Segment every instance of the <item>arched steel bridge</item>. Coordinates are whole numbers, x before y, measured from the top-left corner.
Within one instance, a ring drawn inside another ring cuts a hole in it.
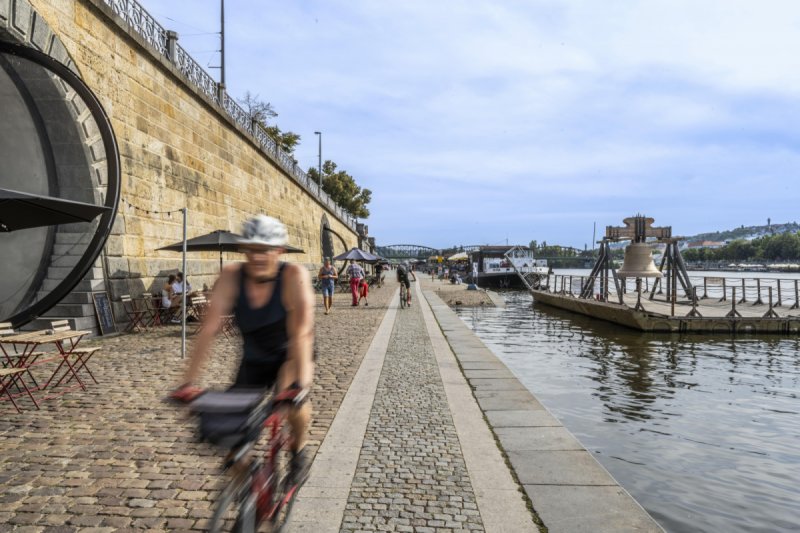
[[[391,244],[393,245],[380,246],[376,247],[377,254],[387,259],[412,259],[425,260],[432,256],[448,256],[460,252],[470,252],[478,249],[480,245],[473,245],[459,246],[442,249],[438,249],[422,245],[410,244]]]

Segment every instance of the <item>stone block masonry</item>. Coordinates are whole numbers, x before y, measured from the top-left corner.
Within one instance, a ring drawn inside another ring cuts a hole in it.
[[[31,0],[32,8],[44,19],[62,43],[80,75],[99,98],[113,125],[120,152],[122,176],[121,199],[142,209],[130,209],[124,201],[105,251],[107,275],[111,280],[112,298],[117,299],[119,289],[133,294],[157,291],[167,274],[180,268],[180,254],[155,251],[160,247],[181,239],[182,225],[180,214],[158,215],[152,212],[172,210],[186,206],[189,210],[188,231],[190,238],[219,228],[236,231],[248,215],[261,212],[280,218],[288,227],[291,244],[306,251],[288,259],[314,265],[321,262],[321,221],[325,215],[332,229],[343,236],[348,246],[357,246],[356,231],[310,193],[260,149],[253,138],[233,123],[221,108],[201,93],[166,59],[114,15],[105,3],[98,0],[59,1]],[[191,254],[189,270],[194,287],[210,286],[219,268],[218,253]]]

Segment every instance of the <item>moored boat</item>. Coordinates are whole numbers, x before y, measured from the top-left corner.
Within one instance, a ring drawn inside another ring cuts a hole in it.
[[[539,260],[535,259],[531,250],[521,246],[482,246],[470,253],[469,261],[471,266],[473,279],[478,286],[484,288],[525,288],[519,274],[528,275],[539,275],[546,276],[549,271],[546,260]]]

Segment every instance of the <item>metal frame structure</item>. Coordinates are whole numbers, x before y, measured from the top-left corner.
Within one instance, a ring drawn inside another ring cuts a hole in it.
[[[666,287],[667,297],[674,307],[677,297],[677,285],[680,284],[688,298],[695,300],[696,296],[684,262],[678,247],[681,237],[672,237],[672,227],[652,227],[654,219],[640,215],[624,219],[625,226],[607,226],[604,238],[598,242],[600,254],[589,276],[581,288],[580,297],[585,299],[593,297],[595,284],[599,279],[600,285],[599,297],[601,301],[608,302],[611,279],[613,281],[620,304],[622,304],[624,291],[621,285],[611,256],[610,243],[629,240],[635,243],[644,243],[649,238],[655,238],[657,242],[666,243],[666,248],[658,270],[663,273],[666,268]],[[657,278],[651,288],[649,298],[653,300],[657,293],[662,295],[661,278]],[[637,301],[636,309],[641,308],[641,303]]]
[[[38,64],[55,74],[81,97],[89,110],[98,128],[106,155],[108,180],[104,205],[110,209],[100,216],[97,228],[85,251],[67,277],[48,294],[22,311],[8,318],[15,328],[37,318],[53,307],[72,291],[89,271],[104,247],[117,213],[121,182],[119,152],[112,126],[109,118],[99,101],[94,94],[75,72],[46,54],[27,46],[0,41],[0,53],[17,56]]]

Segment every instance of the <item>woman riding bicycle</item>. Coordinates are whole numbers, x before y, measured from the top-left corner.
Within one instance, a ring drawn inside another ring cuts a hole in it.
[[[222,271],[213,293],[209,310],[204,318],[204,324],[197,336],[181,386],[172,393],[173,398],[182,401],[191,401],[200,391],[193,384],[200,374],[214,338],[223,325],[223,317],[233,314],[243,337],[243,354],[233,388],[266,389],[275,384],[278,393],[294,386],[306,390],[311,386],[314,371],[313,346],[314,296],[308,271],[299,265],[281,262],[280,257],[287,243],[286,227],[277,219],[259,214],[244,223],[241,248],[246,254],[247,262],[226,266]],[[300,484],[307,474],[308,461],[304,452],[311,412],[311,405],[306,402],[290,411],[288,418],[291,427],[293,456],[289,472],[295,483]]]

